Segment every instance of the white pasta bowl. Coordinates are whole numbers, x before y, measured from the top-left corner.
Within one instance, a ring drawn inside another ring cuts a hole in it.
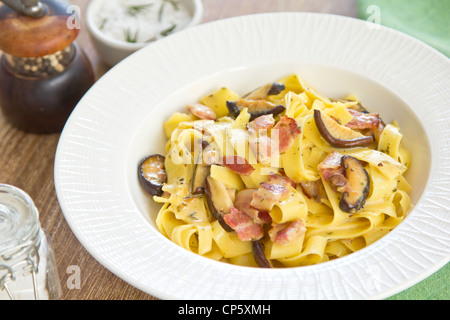
[[[450,227],[449,198],[450,136],[448,132],[450,90],[450,64],[447,58],[428,46],[399,32],[354,19],[330,15],[303,13],[284,13],[246,16],[206,24],[180,32],[134,54],[99,80],[80,102],[69,119],[60,138],[55,161],[55,185],[61,207],[67,221],[78,239],[97,260],[114,273],[137,288],[163,299],[376,299],[385,298],[417,283],[447,263],[450,257]],[[413,160],[406,177],[412,186],[411,199],[413,207],[408,217],[394,230],[368,247],[342,258],[312,266],[277,269],[241,267],[211,260],[192,253],[167,240],[156,228],[155,221],[158,208],[140,188],[136,170],[138,161],[150,153],[164,153],[165,140],[162,125],[173,112],[185,110],[186,103],[191,103],[223,86],[242,93],[295,72],[325,96],[338,97],[354,94],[372,111],[380,113],[386,122],[398,121],[404,136],[404,145],[411,153]],[[188,54],[178,48],[190,48]]]
[[[131,54],[153,42],[129,42],[117,39],[105,33],[101,28],[101,23],[97,17],[105,7],[105,5],[112,6],[115,1],[101,0],[92,0],[88,6],[86,14],[86,23],[90,37],[95,49],[103,62],[110,66],[113,66]],[[201,0],[183,0],[181,5],[185,6],[191,17],[190,21],[183,28],[188,28],[196,25],[200,23],[203,15],[203,5]],[[116,25],[120,25],[122,21],[116,21]],[[113,15],[110,19],[114,19]]]

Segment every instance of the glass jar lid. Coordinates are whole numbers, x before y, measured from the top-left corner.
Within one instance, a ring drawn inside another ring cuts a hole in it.
[[[39,234],[40,226],[38,216],[38,212],[31,197],[23,191],[15,187],[3,184],[0,184],[0,253],[28,242],[34,243]]]

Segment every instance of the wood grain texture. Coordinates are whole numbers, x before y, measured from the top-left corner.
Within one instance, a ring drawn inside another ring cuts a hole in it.
[[[40,212],[40,219],[42,227],[50,234],[55,252],[58,270],[63,290],[62,299],[69,300],[152,300],[156,298],[135,288],[119,278],[105,268],[92,257],[78,241],[65,220],[57,200],[53,178],[54,160],[59,134],[43,135],[29,134],[19,131],[8,124],[0,113],[0,182],[16,186],[27,192],[34,200]],[[356,7],[355,0],[204,0],[204,14],[203,23],[224,18],[255,13],[292,11],[323,12],[356,17]],[[86,29],[83,17],[89,0],[71,0],[73,4],[81,7],[82,28],[77,40],[78,44],[83,48],[91,62],[97,79],[103,75],[108,69],[99,59],[93,47]],[[72,280],[73,272],[71,265],[80,269],[80,284],[78,288]]]

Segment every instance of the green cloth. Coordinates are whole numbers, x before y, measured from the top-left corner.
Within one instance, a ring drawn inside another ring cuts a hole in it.
[[[450,0],[357,0],[359,18],[372,22],[387,26],[405,33],[418,39],[433,47],[450,58]],[[448,264],[430,276],[413,286],[387,299],[391,300],[450,300],[450,264]]]
[[[388,298],[388,300],[450,300],[450,262],[441,269],[422,281],[411,287],[393,296]]]
[[[433,47],[450,58],[450,0],[358,0],[358,14],[359,18],[384,25],[403,32],[420,40]]]

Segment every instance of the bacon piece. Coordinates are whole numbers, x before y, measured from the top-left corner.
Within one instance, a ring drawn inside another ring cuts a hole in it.
[[[187,108],[192,114],[201,119],[208,120],[216,120],[217,116],[213,110],[209,107],[199,103],[198,103],[191,105],[187,105]]]
[[[290,179],[279,175],[272,174],[267,182],[263,182],[260,186],[257,191],[253,193],[253,197],[251,202],[251,206],[257,210],[262,211],[269,212],[276,203],[285,197],[289,194],[289,187],[292,186]]]
[[[264,234],[262,226],[254,221],[247,215],[236,208],[232,207],[228,213],[224,215],[224,219],[227,224],[235,231],[238,237],[242,241],[248,241],[257,240],[262,238]]]
[[[335,151],[333,151],[318,165],[318,169],[325,181],[329,183],[331,187],[334,191],[343,192],[348,191],[349,187],[347,179],[345,176],[345,171],[341,163],[341,158],[342,160],[343,155]]]
[[[278,131],[278,135],[279,153],[283,153],[287,151],[291,147],[294,142],[295,138],[301,133],[301,129],[294,119],[286,116],[283,116],[277,124],[273,128],[271,131],[273,137],[274,133],[274,129]]]
[[[372,129],[378,127],[378,126],[380,122],[379,114],[377,113],[365,113],[357,111],[352,109],[348,109],[348,111],[353,117],[354,118],[345,125],[345,126],[350,128],[353,129],[363,130],[364,129]]]
[[[255,170],[246,160],[246,159],[240,156],[235,155],[233,156],[224,156],[222,165],[228,168],[234,172],[245,176],[250,175]]]
[[[272,139],[266,135],[261,135],[258,137],[252,137],[249,141],[249,146],[253,153],[257,158],[257,162],[264,164],[269,164],[268,163],[272,157],[276,155],[277,149],[273,150],[272,147]]]
[[[256,209],[251,206],[251,202],[253,198],[253,194],[258,190],[256,189],[245,189],[238,192],[235,199],[234,206],[240,211],[248,215],[252,219],[256,222],[262,224],[270,223],[271,219],[270,215],[264,211],[260,211]]]
[[[270,215],[267,211],[259,211],[258,214],[258,219],[261,223],[266,224],[270,224],[272,221],[272,219]]]
[[[253,132],[252,130],[258,131],[259,130],[266,130],[270,129],[274,126],[275,122],[275,118],[274,120],[272,113],[268,115],[263,115],[258,117],[252,121],[248,123],[248,127],[249,131]]]
[[[306,227],[304,225],[301,220],[294,220],[296,221],[291,221],[276,225],[268,231],[269,236],[272,242],[276,244],[282,245],[294,243],[296,241],[300,240],[306,231]]]
[[[379,138],[385,126],[384,121],[380,118],[378,113],[369,113],[357,111],[352,109],[348,109],[349,113],[354,117],[351,121],[346,124],[346,126],[352,129],[356,129],[361,130],[363,134],[368,135],[373,135],[375,141],[379,141]]]
[[[312,199],[320,203],[322,199],[326,199],[327,197],[323,184],[321,179],[319,179],[315,181],[308,181],[300,182],[299,184],[304,194],[310,199]]]
[[[256,193],[254,193],[253,198],[251,204],[251,206],[259,210],[264,211],[270,211],[274,205],[278,202],[279,197],[278,197],[270,190],[265,187],[268,186],[272,186],[266,183],[263,183]]]
[[[282,185],[286,187],[293,186],[291,187],[296,188],[296,182],[284,175],[280,175],[272,173],[269,176],[269,180],[268,182],[272,184],[277,184]]]
[[[268,130],[272,128],[275,124],[275,120],[272,114],[260,116],[255,119],[247,124],[247,129],[250,137],[249,142],[249,146],[252,151],[257,158],[259,163],[265,163],[270,160],[277,150],[272,150],[272,140],[268,134]]]
[[[345,174],[335,174],[331,176],[329,180],[330,185],[334,191],[341,192],[347,192],[351,191],[347,178],[343,175]]]
[[[258,215],[259,211],[254,208],[251,207],[250,204],[253,197],[254,192],[258,191],[256,190],[258,189],[246,189],[242,190],[237,193],[234,205],[238,210],[243,212],[245,213],[253,219],[256,220],[258,219]]]
[[[344,174],[344,171],[341,165],[341,159],[343,155],[335,151],[333,151],[318,165],[318,169],[325,181],[329,181],[331,176],[335,174]]]

